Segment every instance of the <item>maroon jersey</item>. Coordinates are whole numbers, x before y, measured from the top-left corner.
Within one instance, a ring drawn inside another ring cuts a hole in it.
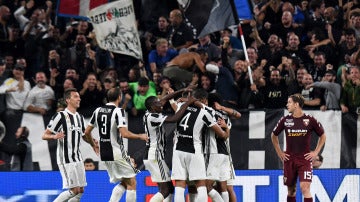
[[[323,135],[324,131],[323,126],[312,116],[305,113],[302,117],[296,118],[290,114],[282,117],[279,121],[273,130],[274,135],[278,136],[282,130],[285,130],[286,140],[286,153],[291,154],[300,154],[302,155],[310,152],[310,147],[311,135],[313,131],[319,136]]]

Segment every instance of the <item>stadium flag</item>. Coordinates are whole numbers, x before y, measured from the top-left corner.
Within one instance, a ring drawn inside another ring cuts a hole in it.
[[[239,19],[243,20],[248,19],[252,19],[252,14],[250,5],[248,0],[235,0],[235,6],[237,11],[238,17]]]
[[[57,9],[57,15],[67,17],[82,18],[86,18],[87,15],[89,11],[90,10],[101,5],[108,3],[109,0],[58,0]]]
[[[133,4],[132,0],[120,0],[102,5],[91,10],[88,15],[93,26],[97,41],[100,48],[116,53],[127,55],[134,57],[138,59],[142,59],[141,45],[137,28]]]
[[[232,5],[232,0],[177,0],[182,10],[184,10],[184,16],[186,21],[193,29],[196,38],[204,36],[207,34],[224,29],[225,28],[236,24],[235,20],[233,16],[234,16]]]

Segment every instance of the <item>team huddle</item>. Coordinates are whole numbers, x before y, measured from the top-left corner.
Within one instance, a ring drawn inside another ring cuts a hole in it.
[[[221,97],[216,94],[209,94],[203,89],[192,90],[188,88],[169,93],[160,99],[155,96],[148,97],[145,102],[147,110],[143,118],[145,129],[145,134],[134,134],[127,129],[127,122],[124,109],[118,107],[121,100],[122,92],[117,88],[112,88],[107,93],[108,103],[94,111],[89,123],[86,127],[84,119],[76,110],[80,105],[80,97],[76,89],[70,89],[65,92],[64,97],[67,103],[67,109],[54,115],[43,135],[44,140],[58,139],[57,160],[63,181],[63,189],[69,189],[64,191],[53,201],[80,201],[86,185],[85,169],[79,147],[81,137],[92,146],[94,150],[105,164],[111,183],[117,183],[112,192],[109,201],[119,201],[126,191],[126,201],[136,201],[136,176],[139,171],[132,162],[123,144],[123,138],[138,139],[146,141],[146,151],[143,157],[145,168],[150,172],[152,181],[157,183],[159,190],[150,200],[151,202],[164,201],[185,202],[184,192],[187,185],[190,201],[207,201],[208,196],[214,201],[236,201],[236,196],[232,187],[235,176],[230,153],[229,140],[231,124],[230,118],[240,118],[241,114],[235,110],[221,105],[222,101]],[[319,153],[325,142],[325,135],[321,125],[314,119],[302,114],[301,107],[301,99],[296,97],[289,97],[287,106],[290,113],[307,118],[307,133],[301,149],[292,150],[287,147],[285,153],[281,150],[276,137],[284,128],[289,127],[288,116],[285,121],[280,120],[272,135],[275,149],[284,164],[284,177],[291,176],[292,181],[283,182],[289,187],[288,200],[293,201],[296,191],[292,189],[296,184],[297,174],[291,172],[302,170],[287,162],[292,162],[291,154],[296,158],[295,163],[307,165],[308,170],[312,176],[311,160]],[[164,128],[164,123],[175,123],[174,140],[171,170],[165,161],[167,133]],[[315,151],[310,152],[309,144],[311,131],[315,131],[320,137]],[[163,107],[168,101],[175,112],[171,115],[162,114]],[[94,128],[98,128],[99,140],[93,139],[91,133]],[[310,190],[304,193],[302,189],[305,199],[309,200]],[[310,188],[311,175],[305,181]],[[291,141],[286,133],[287,143]],[[300,177],[300,184],[304,182]],[[303,154],[302,159],[298,154]],[[179,98],[176,102],[173,98]],[[283,123],[284,127],[278,126]]]

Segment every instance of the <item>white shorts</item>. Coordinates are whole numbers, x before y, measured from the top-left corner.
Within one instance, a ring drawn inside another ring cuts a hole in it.
[[[229,156],[228,155],[220,154],[210,154],[209,159],[209,163],[207,167],[207,179],[211,180],[220,181],[227,181],[229,178],[230,180],[230,173],[231,173]]]
[[[227,185],[235,185],[235,176],[236,178],[234,167],[232,163],[230,161],[230,170],[231,168],[230,178],[231,179],[227,180]]]
[[[120,159],[122,160],[110,161],[104,161],[109,177],[111,183],[116,183],[120,181],[124,178],[129,178],[136,177],[134,176],[140,171],[133,167],[130,161],[130,159]]]
[[[85,171],[84,165],[82,161],[78,161],[80,162],[76,162],[64,164],[58,164],[59,169],[62,177],[63,189],[70,189],[76,187],[84,187],[87,185]]]
[[[148,170],[150,172],[152,181],[155,182],[166,182],[171,181],[170,175],[170,171],[164,159],[159,161],[154,159],[149,160],[149,159],[147,160],[143,160],[146,170]]]
[[[189,181],[198,180],[205,180],[206,178],[206,173],[204,157],[201,153],[197,154],[174,150],[172,160],[172,170],[171,179],[174,180],[191,180]]]

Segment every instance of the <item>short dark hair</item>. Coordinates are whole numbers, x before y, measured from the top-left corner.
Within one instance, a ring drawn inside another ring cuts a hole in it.
[[[64,93],[64,98],[65,100],[71,98],[71,92],[78,92],[76,88],[68,88],[70,89],[66,89]]]
[[[108,90],[107,94],[107,98],[109,102],[113,102],[117,100],[119,97],[120,95],[121,97],[121,90],[117,87],[113,88],[112,88]]]
[[[95,164],[95,161],[94,160],[90,158],[86,158],[84,161],[84,163],[91,163]]]
[[[208,94],[205,89],[199,88],[200,89],[195,89],[197,90],[193,91],[193,95],[195,98],[200,100],[201,99],[208,99]]]
[[[157,97],[155,96],[151,96],[147,98],[146,97],[145,104],[147,110],[151,110],[151,108],[155,100],[157,100]]]
[[[141,86],[145,86],[149,85],[149,80],[145,77],[140,77],[138,81],[138,85]]]
[[[300,94],[292,94],[294,95],[290,95],[290,98],[296,103],[298,103],[301,108],[303,107],[304,103],[304,97]]]
[[[220,94],[218,93],[209,93],[208,96],[208,105],[211,107],[213,107],[215,102],[219,103],[221,105],[223,104],[223,100]]]

